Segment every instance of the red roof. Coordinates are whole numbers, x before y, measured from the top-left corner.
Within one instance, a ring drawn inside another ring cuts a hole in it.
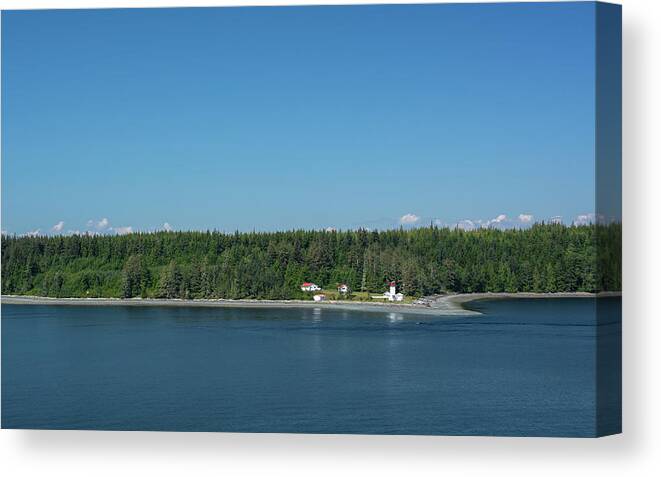
[[[315,284],[308,282],[303,283],[301,286],[310,286]]]

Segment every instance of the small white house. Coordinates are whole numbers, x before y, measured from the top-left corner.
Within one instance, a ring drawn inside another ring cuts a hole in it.
[[[300,287],[302,291],[320,291],[321,287],[313,283],[309,282],[305,282]]]
[[[349,292],[349,288],[347,284],[342,284],[338,285],[337,289],[339,293],[345,294]]]
[[[373,295],[372,298],[375,299],[382,299],[390,301],[403,301],[404,295],[396,292],[396,283],[392,280],[389,285],[389,291],[384,292],[383,295]]]
[[[317,302],[325,301],[326,299],[326,295],[322,294],[315,294],[313,297],[314,301]]]

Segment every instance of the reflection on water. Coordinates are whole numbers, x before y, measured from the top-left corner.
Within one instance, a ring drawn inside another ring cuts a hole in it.
[[[395,323],[403,320],[404,319],[404,315],[400,313],[390,312],[388,314],[388,318],[390,322],[391,323]]]
[[[322,309],[317,307],[314,307],[312,311],[313,317],[313,321],[318,323],[319,322],[321,321],[322,317],[321,318],[322,313]]]

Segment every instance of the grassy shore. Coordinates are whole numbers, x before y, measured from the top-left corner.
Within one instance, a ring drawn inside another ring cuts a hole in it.
[[[388,312],[394,312],[406,314],[419,314],[443,316],[475,316],[481,313],[462,307],[462,305],[471,301],[489,299],[554,298],[594,298],[596,294],[577,292],[573,293],[484,293],[443,295],[434,297],[426,304],[379,302],[364,302],[333,300],[317,302],[298,300],[252,300],[248,299],[236,300],[217,299],[213,300],[154,299],[84,298],[57,298],[28,296],[2,295],[2,304],[33,305],[105,306],[168,306],[191,307],[255,307],[278,308],[332,308],[359,311]]]

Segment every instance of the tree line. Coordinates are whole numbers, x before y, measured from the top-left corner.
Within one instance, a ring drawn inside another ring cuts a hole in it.
[[[2,236],[2,293],[62,297],[106,297],[303,299],[311,297],[299,289],[302,282],[311,281],[329,289],[346,282],[353,291],[383,293],[387,282],[394,280],[405,295],[420,296],[446,292],[555,292],[619,290],[621,286],[621,224],[573,226],[557,224],[537,224],[525,230],[501,230],[486,228],[470,231],[433,227],[379,231],[358,230],[344,231],[306,231],[260,232],[227,234],[218,232],[174,232],[136,233],[120,236],[85,235],[22,237]]]

